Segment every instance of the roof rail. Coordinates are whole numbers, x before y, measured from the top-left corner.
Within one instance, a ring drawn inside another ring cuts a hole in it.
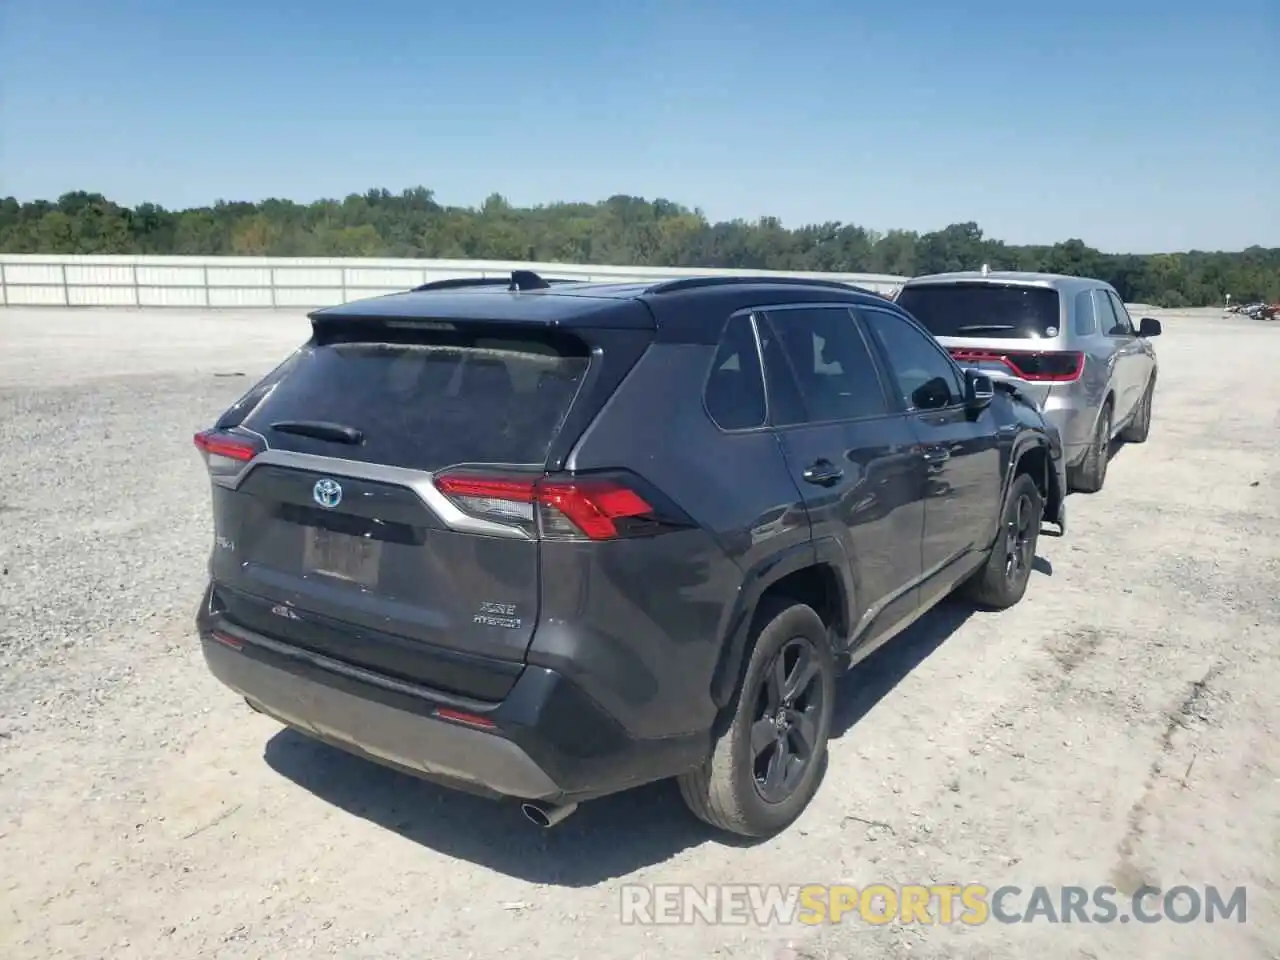
[[[510,291],[545,289],[554,284],[579,282],[574,280],[555,278],[543,278],[533,271],[523,270],[514,270],[509,277],[480,277],[452,278],[430,282],[412,288],[410,292],[417,292],[478,287],[505,287]]]
[[[412,288],[412,292],[416,292],[486,286],[509,286],[510,280],[506,278],[494,277],[468,277],[466,278],[452,278],[429,282]]]
[[[851,291],[869,293],[866,289],[836,280],[807,278],[790,276],[698,276],[664,281],[648,287],[647,292],[651,294],[664,294],[706,287],[755,284],[773,285],[816,286]]]

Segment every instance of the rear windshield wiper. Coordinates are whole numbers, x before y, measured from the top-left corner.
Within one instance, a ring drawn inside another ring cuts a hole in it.
[[[322,440],[353,445],[361,444],[363,437],[363,432],[353,427],[326,421],[284,420],[271,423],[272,430],[311,437]]]
[[[1013,330],[1017,328],[1012,325],[990,324],[973,324],[958,327],[957,332],[964,333],[968,332],[999,331]]]

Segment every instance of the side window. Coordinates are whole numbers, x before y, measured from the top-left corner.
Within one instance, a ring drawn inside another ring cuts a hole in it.
[[[840,307],[806,307],[771,311],[766,317],[777,339],[778,349],[794,376],[808,421],[815,422],[855,419],[884,415],[890,410],[874,360],[853,316],[848,309]]]
[[[964,390],[962,381],[954,365],[935,341],[899,316],[881,310],[867,309],[862,312],[870,329],[882,348],[905,402],[912,408],[922,410],[940,409],[963,402]]]
[[[763,426],[766,418],[765,388],[760,358],[750,318],[744,314],[730,318],[723,332],[704,391],[705,404],[709,414],[722,430],[739,430]]]
[[[1097,332],[1097,319],[1095,313],[1092,292],[1087,289],[1077,294],[1074,299],[1074,310],[1073,333],[1078,336],[1088,336]]]
[[[1111,303],[1117,319],[1117,336],[1136,336],[1136,332],[1133,326],[1132,321],[1125,306],[1118,296],[1110,291],[1106,291],[1107,296]]]
[[[1098,316],[1099,328],[1105,336],[1119,336],[1123,334],[1111,300],[1104,290],[1099,289],[1092,291]]]
[[[765,316],[761,314],[757,319],[757,328],[760,340],[765,372],[770,420],[777,427],[807,422],[808,416],[792,366],[780,339]]]

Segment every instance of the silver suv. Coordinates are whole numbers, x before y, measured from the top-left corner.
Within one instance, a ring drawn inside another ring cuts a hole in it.
[[[926,327],[962,366],[975,368],[992,377],[1013,381],[1020,391],[1031,396],[1058,429],[1065,449],[1071,488],[1094,493],[1104,485],[1112,439],[1141,444],[1149,434],[1158,363],[1149,339],[1162,333],[1160,321],[1143,317],[1137,329],[1116,290],[1101,280],[1049,274],[983,271],[928,275],[905,282],[895,301]]]

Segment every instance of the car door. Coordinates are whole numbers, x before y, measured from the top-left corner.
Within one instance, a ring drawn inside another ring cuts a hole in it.
[[[1143,351],[1127,312],[1118,298],[1102,287],[1094,290],[1095,305],[1100,319],[1100,327],[1110,347],[1111,384],[1115,402],[1113,413],[1113,427],[1118,427],[1133,413],[1137,399]]]
[[[1001,458],[994,414],[990,407],[973,416],[964,404],[964,377],[959,367],[933,337],[899,312],[867,307],[858,308],[895,386],[896,398],[908,412],[919,443],[919,454],[927,469],[924,531],[922,549],[922,602],[928,604],[979,561],[989,545],[1002,502]]]
[[[1118,321],[1118,333],[1117,342],[1123,346],[1119,361],[1124,365],[1126,385],[1129,392],[1128,405],[1128,415],[1135,413],[1141,401],[1153,364],[1153,359],[1149,344],[1138,336],[1137,329],[1121,298],[1113,290],[1105,290],[1106,294],[1111,303]]]
[[[769,308],[758,313],[772,424],[810,516],[814,538],[835,537],[847,559],[855,594],[856,615],[849,640],[869,643],[916,612],[921,564],[920,544],[924,521],[924,471],[913,431],[904,413],[895,409],[868,344],[852,312],[844,305],[801,304]]]

